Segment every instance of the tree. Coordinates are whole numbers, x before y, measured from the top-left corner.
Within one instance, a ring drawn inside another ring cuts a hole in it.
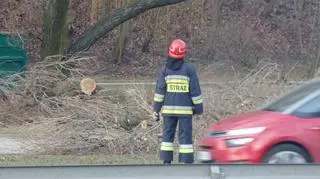
[[[102,0],[91,0],[91,25],[93,25],[97,23],[100,19],[100,13],[102,5]]]
[[[120,23],[119,29],[118,36],[116,40],[116,46],[113,53],[113,58],[116,63],[121,63],[123,58],[125,48],[128,34],[129,30],[129,22],[125,22],[121,24]],[[124,7],[122,6],[127,6],[128,3],[129,5],[130,0],[119,0],[118,3],[119,8]]]
[[[67,42],[68,38],[67,31],[67,26],[66,26],[69,4],[69,0],[51,0],[47,2],[45,11],[44,20],[44,31],[42,49],[41,55],[43,58],[49,56],[54,55],[63,54],[66,47]]]
[[[76,53],[85,50],[89,48],[99,39],[119,25],[134,17],[151,9],[155,8],[174,4],[179,3],[186,0],[134,0],[128,5],[118,9],[110,14],[103,17],[97,24],[92,27],[80,38],[74,42],[68,50],[69,53]]]

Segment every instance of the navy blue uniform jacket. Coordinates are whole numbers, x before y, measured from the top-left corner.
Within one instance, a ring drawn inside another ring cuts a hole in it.
[[[180,68],[176,70],[172,70],[165,67],[160,73],[157,79],[156,87],[154,97],[154,103],[153,107],[155,111],[162,114],[162,116],[182,117],[189,117],[195,114],[203,114],[203,100],[199,83],[199,80],[195,69],[193,65],[189,63],[183,63]]]

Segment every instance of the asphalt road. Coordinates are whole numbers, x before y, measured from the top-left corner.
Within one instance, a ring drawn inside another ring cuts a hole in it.
[[[156,165],[140,165],[132,166],[64,166],[42,167],[0,167],[0,178],[21,179],[21,178],[28,179],[164,179],[224,179],[316,179],[320,178],[320,171],[318,165],[275,165],[271,166],[257,165],[222,165],[218,166],[200,165],[174,165],[170,166]]]

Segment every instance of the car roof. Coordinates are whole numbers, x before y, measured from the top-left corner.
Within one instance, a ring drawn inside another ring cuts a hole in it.
[[[291,114],[297,110],[297,109],[306,104],[313,99],[319,96],[320,94],[320,88],[319,89],[316,90],[312,92],[308,95],[304,97],[304,98],[293,104],[288,108],[284,111],[282,112],[285,114]],[[295,90],[298,90],[306,87],[310,85],[319,85],[319,88],[320,86],[320,79],[313,79],[297,87]]]
[[[293,104],[284,111],[282,112],[285,114],[291,114],[301,107],[308,103],[308,102],[312,100],[320,95],[320,89],[316,90],[315,92],[311,93],[301,100]]]
[[[284,109],[281,113],[286,114],[290,114],[292,113],[299,108],[307,103],[311,100],[320,95],[320,79],[313,79],[306,82],[304,82],[300,85],[297,87],[296,87],[277,98],[266,105],[264,105],[261,109],[265,108],[270,105],[274,104],[274,103],[283,99],[295,93],[296,92],[309,86],[313,86],[316,85],[316,87],[319,86],[319,89],[317,89],[311,92],[307,95],[301,99],[293,103]]]

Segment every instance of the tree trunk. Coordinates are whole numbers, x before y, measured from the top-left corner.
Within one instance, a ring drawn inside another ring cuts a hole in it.
[[[124,53],[127,37],[128,32],[129,28],[129,24],[127,23],[125,23],[120,25],[119,32],[117,39],[117,44],[114,53],[114,58],[116,63],[120,64],[122,61]]]
[[[93,27],[89,29],[86,33],[73,44],[69,50],[70,53],[75,53],[90,48],[97,40],[116,27],[126,21],[142,13],[154,8],[165,6],[178,3],[185,1],[186,0],[135,0],[127,6],[119,9],[109,15],[106,16],[101,20]]]
[[[102,16],[105,16],[112,11],[112,8],[113,0],[103,0],[102,3]]]
[[[149,53],[150,51],[150,44],[154,37],[155,32],[157,28],[157,18],[159,17],[160,13],[160,11],[158,10],[154,11],[151,11],[149,15],[148,14],[149,21],[147,21],[148,23],[147,28],[148,26],[148,35],[146,39],[143,44],[142,48],[142,52],[145,53]]]
[[[123,57],[126,44],[127,37],[129,29],[129,22],[125,22],[120,25],[119,30],[118,36],[116,40],[116,46],[114,51],[113,54],[114,61],[119,64],[122,62]],[[121,7],[126,6],[129,4],[130,0],[120,0],[120,3],[118,4],[118,8],[123,8]]]
[[[63,54],[66,47],[68,37],[66,24],[68,12],[69,4],[69,0],[50,0],[46,5],[46,9],[44,17],[44,33],[43,38],[44,40],[42,46],[42,51],[41,55],[43,59],[44,58],[48,56],[55,55]]]
[[[101,0],[91,0],[91,25],[93,25],[97,23],[100,19],[102,4]]]

